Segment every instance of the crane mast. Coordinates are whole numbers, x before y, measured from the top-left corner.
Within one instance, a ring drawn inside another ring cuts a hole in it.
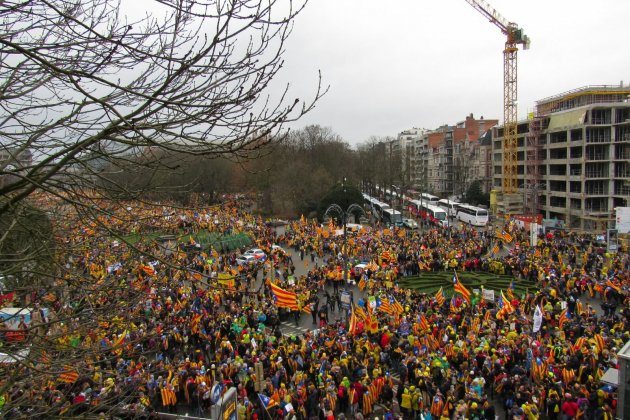
[[[503,154],[503,180],[502,189],[504,194],[512,194],[516,192],[518,187],[517,168],[517,101],[518,97],[517,82],[517,58],[518,44],[522,45],[525,50],[529,48],[530,40],[516,24],[505,19],[491,6],[485,0],[466,0],[469,4],[499,28],[506,37],[504,52],[504,131]]]

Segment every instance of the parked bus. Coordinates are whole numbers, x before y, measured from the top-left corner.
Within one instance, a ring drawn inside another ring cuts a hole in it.
[[[383,212],[385,209],[389,209],[391,208],[388,204],[381,202],[377,200],[374,200],[372,204],[373,211],[374,215],[377,220],[382,220],[383,216]]]
[[[473,206],[465,204],[458,205],[457,218],[459,220],[463,223],[466,223],[475,226],[486,226],[488,222],[489,218],[488,214],[488,210]]]
[[[382,213],[382,220],[385,225],[389,225],[402,226],[402,213],[397,210],[389,208],[385,208]]]
[[[457,206],[462,204],[452,200],[443,199],[438,200],[438,206],[445,210],[447,213],[449,217],[456,217],[457,215]]]
[[[430,205],[437,206],[439,201],[439,197],[426,193],[422,193],[420,197],[420,201],[422,201],[422,202]]]
[[[424,204],[423,202],[422,206],[421,217],[426,220],[434,224],[439,225],[446,227],[448,224],[447,214],[445,210],[438,206],[429,204]]]
[[[420,217],[421,209],[421,202],[418,200],[412,200],[414,199],[407,201],[407,207],[410,213],[415,217]]]

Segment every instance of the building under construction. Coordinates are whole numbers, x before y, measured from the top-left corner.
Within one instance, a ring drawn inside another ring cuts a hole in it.
[[[622,84],[618,86],[587,86],[541,100],[536,103],[536,110],[528,119],[517,124],[517,194],[504,195],[498,194],[496,208],[497,214],[542,214],[544,219],[558,219],[558,225],[572,230],[600,232],[613,225],[615,207],[630,205],[630,87]],[[501,189],[504,136],[504,127],[498,126],[493,129],[493,185],[497,191]]]

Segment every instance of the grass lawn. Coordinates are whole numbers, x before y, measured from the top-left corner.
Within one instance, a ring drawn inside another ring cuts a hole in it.
[[[520,297],[528,289],[531,291],[539,286],[535,283],[530,281],[520,281],[511,276],[494,274],[485,272],[458,272],[458,276],[460,280],[469,290],[478,289],[482,287],[495,290],[495,295],[501,290],[506,291],[509,287],[510,283],[514,280],[514,292],[515,296]],[[436,293],[443,286],[444,293],[448,296],[453,294],[453,271],[441,271],[439,272],[424,272],[417,276],[403,277],[399,282],[400,287],[413,289],[423,293],[432,294]]]

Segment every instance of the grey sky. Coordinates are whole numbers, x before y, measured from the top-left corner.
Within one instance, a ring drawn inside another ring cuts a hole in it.
[[[330,84],[330,91],[313,112],[290,126],[297,129],[312,123],[330,127],[346,141],[352,144],[363,142],[370,136],[394,136],[404,129],[414,127],[435,128],[443,124],[460,121],[469,114],[502,120],[503,58],[504,34],[464,0],[394,0],[312,0],[297,20],[294,31],[286,47],[285,68],[279,76],[281,84],[291,83],[291,97],[309,98],[317,79],[317,71],[321,69],[325,85]],[[536,100],[586,85],[630,83],[630,47],[626,21],[630,15],[630,0],[529,0],[525,1],[489,0],[490,4],[508,20],[518,23],[532,40],[531,50],[519,52],[519,119],[532,111]]]

